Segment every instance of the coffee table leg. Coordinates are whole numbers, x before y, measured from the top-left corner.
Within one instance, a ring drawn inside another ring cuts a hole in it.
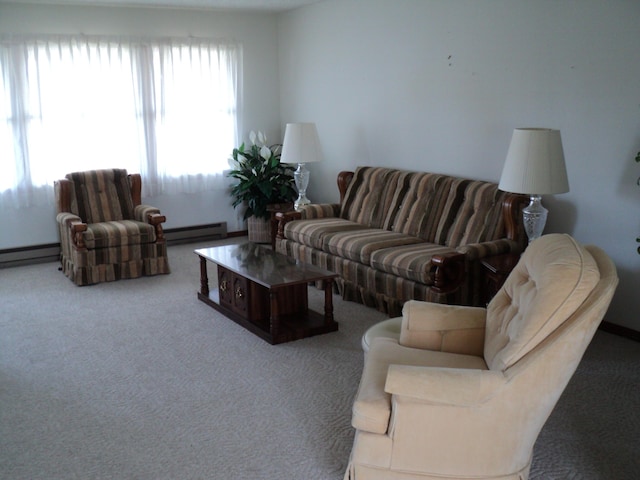
[[[206,259],[200,255],[200,273],[201,293],[206,296],[210,295],[209,294],[209,290],[207,270]]]
[[[333,323],[333,310],[332,297],[333,287],[332,289],[333,281],[331,278],[324,281],[325,303],[324,310],[325,318],[325,322],[327,326]]]
[[[278,334],[279,328],[279,309],[276,291],[270,290],[269,294],[270,296],[270,332],[273,340],[275,340]]]

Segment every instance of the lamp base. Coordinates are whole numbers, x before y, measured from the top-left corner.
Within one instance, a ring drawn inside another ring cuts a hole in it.
[[[299,197],[295,200],[294,204],[294,208],[295,210],[299,210],[301,206],[307,205],[311,203],[309,199],[303,194],[299,194]]]
[[[531,195],[529,205],[523,209],[523,213],[524,227],[530,243],[541,236],[547,220],[548,210],[541,204],[541,195]]]
[[[294,209],[297,210],[302,206],[310,204],[310,200],[306,196],[306,190],[309,182],[310,172],[306,168],[304,163],[299,163],[298,167],[294,173],[294,177],[296,186],[298,190],[299,195],[294,204]]]

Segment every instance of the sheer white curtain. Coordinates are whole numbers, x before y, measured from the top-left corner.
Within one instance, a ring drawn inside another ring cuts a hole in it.
[[[228,156],[237,142],[237,111],[240,47],[236,44],[196,39],[132,39],[78,36],[0,38],[0,199],[18,206],[53,203],[52,182],[70,172],[95,168],[122,168],[143,174],[143,195],[182,192],[195,192],[222,186]]]

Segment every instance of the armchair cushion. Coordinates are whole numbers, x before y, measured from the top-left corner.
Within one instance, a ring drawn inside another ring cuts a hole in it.
[[[531,243],[527,250],[508,278],[503,287],[488,305],[484,356],[492,370],[504,370],[515,363],[549,335],[577,310],[594,288],[600,279],[599,269],[591,254],[568,235],[553,234],[547,235],[544,242],[537,240]],[[544,258],[546,262],[539,262],[539,258]]]
[[[89,249],[115,247],[155,242],[156,238],[154,226],[147,223],[131,220],[122,220],[120,221],[112,221],[88,224],[87,229],[83,234],[85,246]]]
[[[431,350],[483,356],[486,316],[486,309],[478,307],[455,306],[415,301],[409,301],[404,304],[399,343],[404,346]]]
[[[116,221],[134,218],[134,206],[127,171],[123,169],[107,169],[83,172],[75,172],[65,176],[73,182],[75,195],[71,200],[71,211],[81,217],[86,224],[110,221]]]

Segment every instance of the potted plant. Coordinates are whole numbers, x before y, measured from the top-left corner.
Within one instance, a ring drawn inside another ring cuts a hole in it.
[[[229,160],[232,169],[227,175],[238,181],[231,188],[230,192],[233,199],[233,208],[241,205],[245,207],[243,219],[247,220],[249,241],[266,243],[271,241],[270,215],[269,206],[275,204],[291,204],[296,197],[296,193],[293,174],[294,166],[280,162],[281,152],[281,144],[267,146],[265,135],[261,132],[256,133],[252,131],[250,135],[250,145],[247,149],[244,143],[234,149]]]

